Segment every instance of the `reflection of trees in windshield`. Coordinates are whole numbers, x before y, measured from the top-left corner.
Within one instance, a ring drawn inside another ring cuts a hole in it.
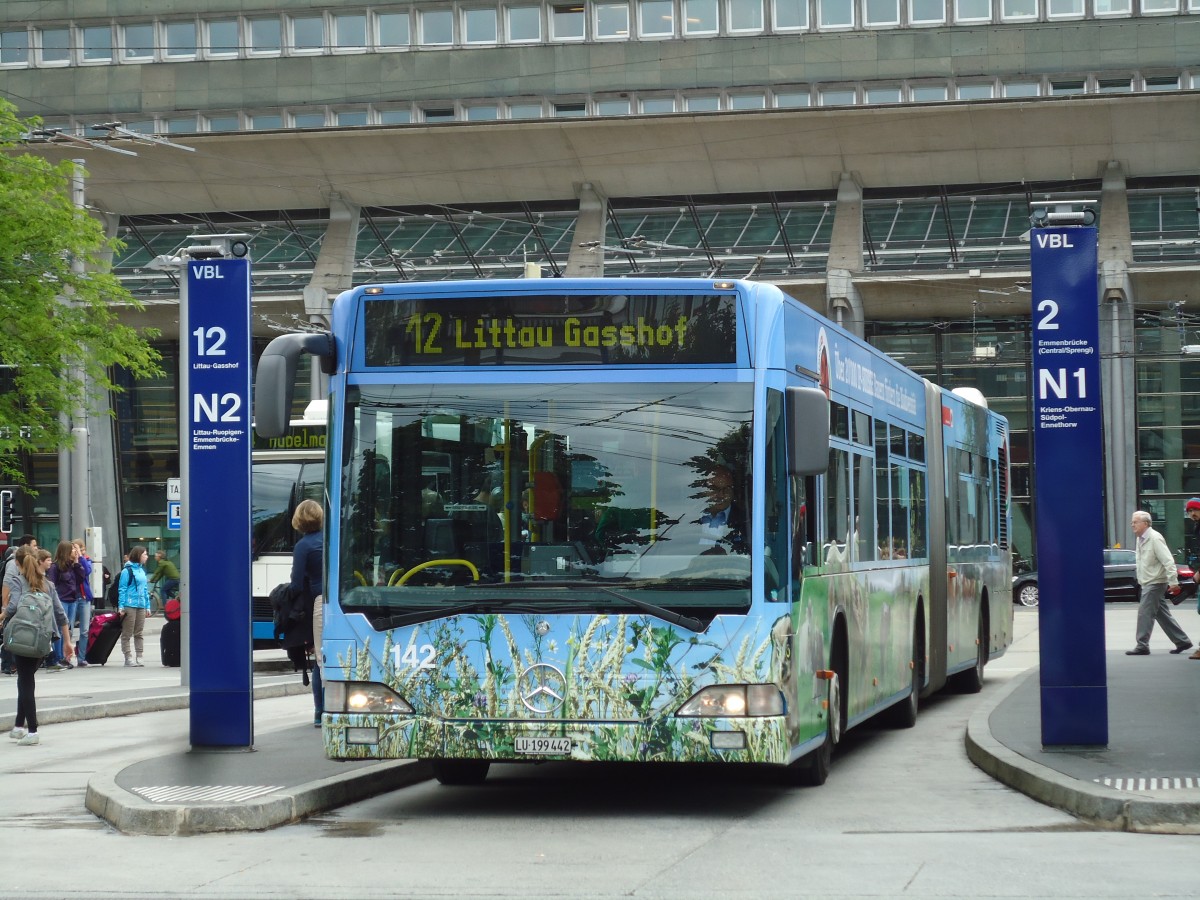
[[[553,582],[574,579],[655,579],[680,571],[715,542],[705,542],[704,501],[697,494],[697,480],[724,463],[735,471],[741,496],[746,496],[750,384],[627,385],[586,384],[365,387],[346,459],[341,584],[416,587]],[[732,538],[721,545],[734,550]],[[430,503],[431,491],[442,499]]]
[[[707,548],[704,553],[728,552],[747,553],[749,521],[746,516],[749,508],[750,488],[749,477],[750,431],[748,422],[733,427],[703,454],[691,457],[684,463],[698,474],[688,486],[694,489],[691,498],[703,506],[695,522],[702,528]]]

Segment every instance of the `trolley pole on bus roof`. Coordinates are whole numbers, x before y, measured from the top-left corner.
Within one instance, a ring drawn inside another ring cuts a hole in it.
[[[193,747],[251,748],[253,741],[253,670],[251,624],[251,418],[250,266],[243,235],[194,236],[196,243],[171,262],[186,268],[181,284],[180,327],[180,430],[182,657],[184,682],[190,686],[190,742]]]
[[[1107,747],[1108,721],[1104,621],[1103,558],[1104,537],[1103,420],[1100,387],[1097,230],[1093,211],[1034,211],[1030,233],[1032,286],[1033,422],[1040,644],[1041,730],[1043,748]]]

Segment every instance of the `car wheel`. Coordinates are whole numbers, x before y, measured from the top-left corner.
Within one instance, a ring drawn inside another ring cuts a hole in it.
[[[1030,581],[1024,583],[1018,588],[1017,597],[1019,604],[1031,608],[1039,606],[1039,593],[1037,581]]]

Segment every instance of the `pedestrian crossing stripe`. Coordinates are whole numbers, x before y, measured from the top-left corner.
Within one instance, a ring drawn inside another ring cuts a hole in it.
[[[1174,790],[1185,789],[1200,789],[1200,776],[1189,776],[1185,777],[1106,777],[1093,779],[1098,783],[1117,790],[1130,791]]]
[[[201,786],[170,785],[142,787],[133,789],[135,793],[147,800],[157,803],[205,802],[244,802],[282,789],[282,786],[243,785],[209,785]]]

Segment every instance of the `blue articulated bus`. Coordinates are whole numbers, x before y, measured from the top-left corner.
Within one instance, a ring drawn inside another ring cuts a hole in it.
[[[284,430],[299,356],[314,353],[331,376],[321,657],[325,682],[324,745],[334,759],[429,758],[442,783],[479,783],[494,761],[720,762],[774,766],[787,781],[822,784],[846,729],[880,714],[899,727],[915,724],[919,699],[951,683],[979,691],[987,662],[1012,642],[1007,426],[975,391],[944,391],[768,284],[690,279],[534,279],[373,285],[346,291],[335,301],[330,334],[281,335],[259,360],[255,426],[266,435]]]

